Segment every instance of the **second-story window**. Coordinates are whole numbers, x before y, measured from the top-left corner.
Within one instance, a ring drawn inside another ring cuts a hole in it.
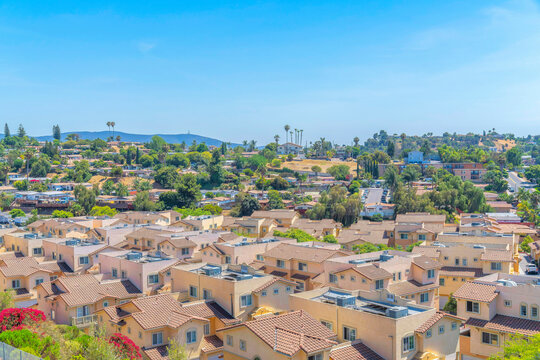
[[[241,307],[245,307],[253,305],[252,304],[252,295],[250,294],[246,295],[241,296]]]
[[[226,257],[225,255],[225,263],[227,264],[231,264],[231,257],[227,255]]]
[[[428,269],[427,275],[428,279],[431,279],[435,277],[435,271],[434,269],[430,269],[429,271]]]
[[[344,326],[343,327],[343,336],[344,340],[348,341],[352,341],[356,340],[356,329],[350,327]]]
[[[460,265],[460,259],[456,257],[455,260],[455,265],[458,266]]]
[[[112,268],[112,276],[113,278],[117,278],[118,276],[118,270],[116,268]]]
[[[148,275],[148,284],[155,284],[159,282],[159,275],[157,274],[150,274],[152,275]]]
[[[276,263],[277,267],[280,268],[285,268],[285,262],[282,260],[278,259]]]
[[[189,255],[189,248],[182,248],[182,252],[181,253],[183,256],[188,255]]]
[[[203,299],[208,300],[206,299],[210,299],[212,298],[212,294],[211,290],[205,289],[203,289]]]
[[[264,261],[264,259],[263,255],[259,254],[257,254],[256,257],[257,260],[260,261]]]
[[[152,336],[152,345],[154,346],[161,345],[163,342],[163,333],[161,332],[157,332],[159,333],[153,333]]]
[[[467,301],[466,306],[466,311],[468,312],[477,313],[481,312],[479,310],[479,303],[477,302]]]
[[[197,335],[196,330],[192,329],[194,330],[188,330],[186,333],[186,343],[189,344],[195,343],[197,340]]]
[[[445,279],[443,278],[439,278],[439,284],[440,286],[444,286],[445,284]]]
[[[329,282],[332,283],[337,283],[337,276],[334,274],[329,274]]]
[[[307,271],[307,264],[305,263],[299,262],[298,265],[298,270],[301,271]]]
[[[87,256],[82,256],[80,257],[79,258],[79,265],[84,265],[89,264],[89,257]]]
[[[193,286],[190,286],[190,291],[189,289],[190,297],[197,297],[197,287]]]
[[[323,354],[321,353],[317,353],[319,354],[312,355],[308,357],[308,360],[323,360]]]
[[[498,271],[502,270],[502,264],[499,262],[492,262],[491,265],[491,270]]]
[[[521,304],[520,307],[520,315],[523,317],[527,317],[527,305],[525,304]]]
[[[376,280],[375,283],[375,289],[382,289],[384,286],[384,280],[380,279],[382,280]]]
[[[415,349],[415,340],[414,335],[412,335],[403,338],[403,352],[407,352]]]

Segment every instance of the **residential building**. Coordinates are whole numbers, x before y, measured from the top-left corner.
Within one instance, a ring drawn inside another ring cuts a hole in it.
[[[288,142],[288,143],[281,144],[277,146],[277,154],[280,155],[290,155],[288,154],[299,155],[302,151],[302,146],[300,145]]]
[[[198,231],[215,230],[221,227],[224,219],[223,215],[202,215],[200,216],[189,216],[173,223],[172,226],[181,227],[189,231]]]
[[[3,237],[4,248],[8,251],[11,251],[19,253],[23,256],[28,257],[43,257],[43,249],[42,242],[46,237],[37,233],[17,231],[4,234]]]
[[[300,218],[298,213],[294,210],[280,209],[275,209],[273,210],[258,210],[254,212],[250,217],[255,218],[272,219],[276,221],[279,227],[283,227],[288,228],[290,227]]]
[[[43,247],[43,255],[46,260],[56,260],[65,262],[74,272],[81,273],[97,264],[98,254],[102,251],[109,249],[107,245],[97,240],[78,239],[70,238],[47,238],[42,241]]]

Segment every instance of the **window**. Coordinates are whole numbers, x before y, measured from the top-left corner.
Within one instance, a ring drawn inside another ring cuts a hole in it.
[[[426,239],[426,235],[424,234],[419,234],[418,236],[418,240],[423,241],[427,240]]]
[[[520,307],[520,314],[522,317],[526,317],[527,315],[527,305],[525,304],[521,304]]]
[[[227,264],[231,264],[231,257],[227,255],[226,257],[225,255],[225,263]]]
[[[143,332],[139,331],[138,336],[141,340],[142,338],[142,333]]]
[[[312,355],[308,357],[308,360],[323,360],[323,354],[321,353],[317,353],[319,354]]]
[[[36,286],[44,282],[44,279],[43,278],[39,278],[35,280],[35,286]]]
[[[127,278],[127,274],[126,271],[121,271],[121,278],[123,279]]]
[[[161,332],[157,332],[159,333],[153,333],[152,336],[152,345],[154,346],[161,345],[163,342],[163,333]]]
[[[80,257],[79,258],[79,265],[84,265],[89,264],[89,257],[87,256],[82,256]]]
[[[240,350],[244,351],[248,350],[247,349],[246,341],[244,340],[240,340],[239,342],[240,346]]]
[[[401,272],[398,272],[398,280],[401,280]]]
[[[375,289],[382,289],[384,286],[384,280],[380,279],[382,280],[376,280],[375,283]]]
[[[537,319],[538,317],[538,307],[536,305],[532,305],[531,308],[531,317]]]
[[[253,305],[252,304],[252,295],[250,294],[246,295],[241,296],[241,307],[245,307]]]
[[[477,262],[478,260],[478,258],[474,258],[473,261],[473,262]]]
[[[432,330],[430,329],[429,328],[426,332],[426,338],[430,338],[432,335]]]
[[[299,262],[298,265],[298,270],[301,271],[307,271],[307,264],[305,263]]]
[[[155,284],[159,282],[159,275],[157,274],[150,274],[152,275],[148,275],[148,284]]]
[[[440,334],[444,334],[445,330],[445,326],[444,325],[440,325],[442,326],[439,326],[438,333]]]
[[[396,281],[396,273],[391,274],[393,275],[393,279],[391,280]]]
[[[186,343],[189,344],[195,343],[197,341],[197,337],[196,330],[188,330],[186,333]]]
[[[345,326],[343,328],[343,336],[344,340],[351,341],[357,340],[356,339],[356,329]]]
[[[331,322],[323,320],[321,320],[321,324],[322,324],[328,328],[328,329],[332,330],[333,328],[333,326]]]
[[[444,286],[445,284],[445,279],[443,278],[439,278],[439,284],[440,286]]]
[[[350,278],[351,282],[355,282],[356,281],[356,277],[354,276],[350,276]]]
[[[444,256],[444,260],[448,260],[449,259],[448,256]]]
[[[41,255],[42,253],[42,248],[34,248],[33,250],[33,254],[36,255]]]
[[[83,317],[89,315],[89,306],[87,305],[83,305],[85,306],[78,307],[77,310],[77,317]]]
[[[286,292],[288,293],[291,292],[291,286],[287,286],[286,288]]]
[[[109,302],[108,301],[104,301],[103,303],[103,307],[108,307],[109,306]]]
[[[198,295],[197,296],[198,291],[197,287],[193,286],[190,286],[190,290],[189,291],[190,297],[197,297]]]
[[[184,255],[189,255],[189,248],[182,248],[181,253],[184,257]]]
[[[492,262],[491,265],[491,270],[498,271],[502,270],[502,263],[498,262]]]
[[[265,290],[263,290],[261,294],[262,298],[263,297],[267,296],[267,291]]]
[[[302,282],[296,282],[296,284],[295,288],[300,291],[304,291],[305,287],[304,283]]]
[[[460,262],[460,259],[459,258],[455,258],[455,265],[458,266],[459,266]]]
[[[400,235],[400,239],[405,240],[409,239],[408,238],[408,234],[405,234],[401,233]]]
[[[479,303],[470,301],[467,301],[466,306],[466,311],[469,312],[475,313],[479,313]]]
[[[279,293],[279,288],[274,288],[273,290],[273,294],[278,295]]]
[[[112,268],[112,276],[113,278],[117,278],[118,276],[118,270],[116,268]]]
[[[12,288],[15,289],[19,289],[20,287],[20,280],[12,280]]]
[[[257,254],[256,257],[257,260],[260,261],[264,261],[264,258],[261,254]]]
[[[505,307],[511,307],[512,302],[510,301],[512,300],[505,300],[504,303]]]
[[[452,322],[451,327],[452,330],[456,330],[457,328],[458,323],[456,322]]]
[[[204,335],[209,335],[210,333],[210,324],[204,324],[204,329],[203,327]]]
[[[203,299],[208,300],[206,299],[210,299],[212,298],[212,294],[211,290],[205,289],[203,289]]]
[[[280,268],[285,268],[285,262],[283,260],[279,260],[279,258],[276,262],[277,267]]]
[[[407,352],[415,349],[415,340],[414,335],[412,335],[403,338],[403,352]]]
[[[229,346],[233,346],[233,337],[231,335],[227,335],[226,338],[226,344]]]
[[[435,271],[434,269],[430,269],[429,271],[428,269],[427,275],[428,279],[431,279],[435,277]]]
[[[467,258],[463,258],[462,260],[462,264],[463,266],[467,266],[468,265],[468,261]]]
[[[429,293],[425,292],[427,293],[424,293],[420,294],[420,301],[421,303],[426,302],[430,301],[429,300]]]
[[[486,332],[482,332],[482,343],[491,345],[498,346],[498,336],[499,335]]]

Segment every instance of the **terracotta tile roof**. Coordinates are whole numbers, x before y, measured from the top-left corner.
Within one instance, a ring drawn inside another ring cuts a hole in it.
[[[540,333],[540,321],[537,321],[502,315],[497,315],[489,321],[475,318],[469,318],[466,323],[466,325],[509,333],[530,336]]]
[[[210,336],[205,336],[202,341],[201,346],[201,351],[207,353],[217,351],[222,349],[223,347],[223,342],[218,336],[214,335]]]
[[[286,355],[292,356],[302,350],[307,353],[310,353],[327,349],[336,344],[336,336],[333,332],[316,320],[303,310],[300,310],[281,315],[267,317],[243,323],[232,327],[245,326],[266,343],[269,347]],[[220,331],[227,330],[228,328],[217,330]]]
[[[450,317],[450,318],[464,322],[465,320],[466,319],[441,311],[437,311],[436,313],[425,322],[418,328],[415,331],[418,333],[424,333],[433,326],[439,321],[445,317]]]
[[[425,270],[436,269],[441,267],[441,264],[437,261],[427,256],[423,255],[413,258],[413,263],[421,268]]]
[[[330,359],[333,360],[384,360],[384,358],[379,355],[366,345],[360,342],[353,344],[349,344],[335,348],[330,352]]]
[[[63,272],[72,272],[70,268],[63,262],[59,263],[55,261],[51,261],[39,263],[34,257],[17,257],[13,258],[3,258],[2,261],[5,265],[0,266],[0,272],[7,277],[14,277],[18,276],[25,277],[40,271],[43,271],[48,273]]]
[[[484,276],[482,269],[478,268],[461,267],[443,266],[438,274],[441,276],[448,276],[465,277],[469,277],[478,278]]]
[[[142,349],[142,350],[147,357],[151,360],[165,360],[169,359],[168,356],[168,350],[167,345],[163,345],[161,346],[155,347],[148,349]]]
[[[274,210],[276,211],[271,210],[269,211],[259,210],[252,213],[251,217],[256,218],[261,218],[282,219],[292,219],[299,214],[296,211],[292,210]]]
[[[209,301],[207,302],[203,302],[191,304],[189,303],[185,304],[181,304],[181,308],[179,311],[186,315],[195,316],[200,318],[204,318],[209,319],[215,317],[220,320],[226,325],[231,325],[236,323],[239,321],[233,317],[224,309],[218,304],[214,301]]]
[[[431,258],[439,258],[440,254],[440,248],[435,246],[417,246],[413,248],[412,252],[413,254],[418,253]]]
[[[279,277],[275,277],[269,281],[253,291],[254,292],[256,293],[261,291],[265,289],[278,282],[284,283],[292,286],[296,286],[296,283],[293,282]]]
[[[358,267],[354,267],[337,272],[335,273],[338,274],[345,271],[352,270],[371,280],[378,280],[392,277],[392,274],[386,270],[378,267],[372,264],[368,264],[370,265],[366,265]]]
[[[439,288],[439,285],[434,283],[423,285],[414,280],[407,280],[399,282],[390,284],[388,288],[388,291],[396,295],[400,296],[414,294],[423,291],[428,291],[434,289]]]
[[[266,258],[267,257],[289,260],[290,259],[305,260],[305,261],[321,263],[329,258],[339,255],[345,256],[349,254],[340,250],[333,250],[329,249],[296,245],[282,243],[266,252],[262,255]]]
[[[488,261],[494,261],[511,262],[514,260],[512,251],[502,250],[486,250],[481,256],[481,260]]]
[[[446,219],[446,215],[437,215],[426,213],[407,213],[405,214],[398,214],[396,217],[396,223],[420,223],[435,222],[444,223]]]
[[[498,293],[495,285],[473,282],[470,281],[463,284],[458,290],[454,292],[453,297],[461,299],[470,300],[488,303],[492,301],[497,297]]]

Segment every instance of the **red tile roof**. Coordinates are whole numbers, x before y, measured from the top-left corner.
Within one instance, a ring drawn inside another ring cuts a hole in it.
[[[515,259],[513,259],[513,254],[511,250],[486,250],[481,256],[481,260],[488,261],[492,261],[511,262]]]
[[[492,320],[488,321],[475,318],[469,318],[466,323],[466,325],[488,329],[503,332],[531,336],[540,333],[540,321],[536,321],[532,320],[502,315],[496,315]]]
[[[425,322],[418,328],[415,331],[418,333],[424,333],[437,323],[439,321],[445,317],[447,317],[464,322],[465,320],[466,319],[441,311],[437,311],[436,313]]]
[[[464,277],[479,278],[485,276],[481,268],[459,267],[445,266],[440,269],[439,276],[447,276]]]
[[[413,263],[419,267],[425,270],[436,269],[441,267],[441,264],[437,261],[427,256],[423,255],[413,258]]]
[[[495,285],[473,282],[466,282],[456,291],[455,291],[453,295],[455,298],[489,303],[494,300],[498,296],[498,292]]]
[[[384,360],[384,358],[379,355],[366,345],[360,342],[353,344],[349,344],[335,348],[330,352],[330,359],[333,360]]]
[[[201,346],[201,351],[206,353],[213,352],[220,350],[223,348],[223,342],[218,336],[214,335],[210,336],[207,336],[203,338]]]

